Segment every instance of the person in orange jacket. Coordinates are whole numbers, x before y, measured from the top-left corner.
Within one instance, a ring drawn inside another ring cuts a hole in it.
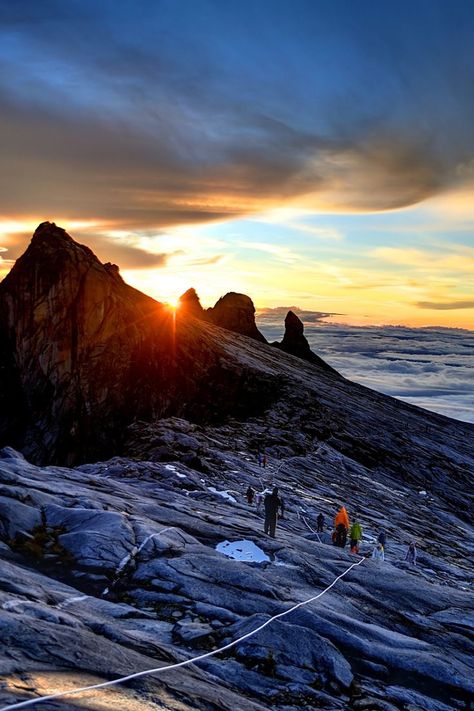
[[[334,520],[336,534],[335,541],[335,545],[344,548],[347,540],[347,536],[350,526],[349,516],[345,507],[341,506],[338,512],[335,517],[335,522]]]

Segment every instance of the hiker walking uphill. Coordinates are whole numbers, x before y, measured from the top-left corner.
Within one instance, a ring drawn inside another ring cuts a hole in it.
[[[417,555],[416,544],[415,542],[411,542],[406,553],[405,559],[404,560],[411,564],[416,566]]]
[[[324,526],[325,522],[324,515],[320,512],[316,519],[317,525],[317,533],[321,533],[324,532]]]
[[[350,539],[350,549],[351,553],[359,554],[359,545],[362,538],[362,528],[356,516],[354,522],[351,527],[349,535]]]
[[[246,492],[246,496],[248,504],[252,505],[253,504],[255,492],[253,488],[249,485],[247,490]]]
[[[350,527],[350,523],[346,508],[342,505],[336,515],[334,523],[335,527],[334,545],[343,548],[345,547],[347,540],[347,535]]]
[[[268,493],[265,497],[264,502],[265,516],[264,531],[267,535],[269,533],[271,537],[275,538],[276,525],[277,519],[278,509],[280,509],[282,517],[284,514],[284,505],[282,500],[278,493],[279,492],[278,487],[274,487],[272,493]]]
[[[386,541],[386,533],[384,529],[381,529],[378,536],[377,541],[377,542],[381,544],[385,551]]]

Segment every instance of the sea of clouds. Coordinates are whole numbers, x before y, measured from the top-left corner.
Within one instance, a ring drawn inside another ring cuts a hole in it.
[[[469,422],[474,422],[474,331],[439,327],[421,328],[411,328],[403,326],[354,326],[324,321],[330,314],[301,310],[290,306],[305,324],[305,334],[313,350],[347,378],[378,391],[447,416]],[[256,314],[258,327],[269,341],[281,340],[284,330],[284,319],[289,307],[279,307],[275,309],[265,309]]]

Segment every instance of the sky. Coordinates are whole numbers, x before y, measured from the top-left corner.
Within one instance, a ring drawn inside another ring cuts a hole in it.
[[[207,307],[229,290],[249,293],[259,310],[289,304],[333,314],[332,320],[353,325],[433,326],[474,329],[474,3],[470,0],[91,0],[0,0],[0,279],[26,247],[36,224],[48,219],[66,228],[77,240],[90,246],[102,260],[118,263],[125,280],[162,301],[173,301],[191,285]]]

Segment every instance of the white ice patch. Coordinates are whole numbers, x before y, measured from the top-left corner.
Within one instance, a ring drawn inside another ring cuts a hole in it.
[[[177,477],[182,478],[187,478],[186,474],[181,473],[177,471],[176,466],[170,464],[166,464],[165,466],[165,470],[166,469],[173,472]]]
[[[421,490],[418,492],[420,496],[426,496],[427,494],[428,493],[424,490]]]
[[[216,545],[216,551],[223,554],[232,559],[244,562],[266,562],[270,560],[268,556],[257,546],[253,542],[246,540],[237,541],[232,543],[227,540]]]
[[[236,499],[226,491],[219,491],[214,487],[207,487],[210,492],[220,496],[225,499],[228,500],[233,503],[237,503]]]

